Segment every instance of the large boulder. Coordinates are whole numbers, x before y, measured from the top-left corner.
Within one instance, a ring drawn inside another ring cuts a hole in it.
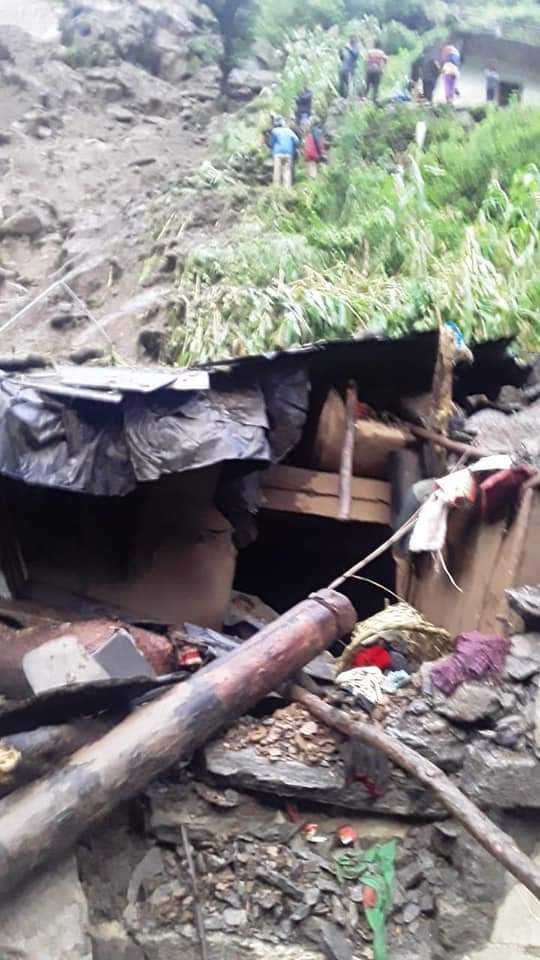
[[[35,876],[12,898],[0,905],[0,957],[4,960],[92,960],[92,949],[88,934],[88,911],[87,902],[79,880],[75,858],[70,857],[64,861]]]
[[[204,60],[194,57],[190,45],[192,40],[213,25],[203,7],[194,0],[178,0],[174,3],[140,2],[136,0],[111,0],[106,8],[94,1],[66,0],[65,9],[60,21],[60,31],[66,59],[73,67],[88,67],[109,64],[117,60],[126,61],[141,67],[152,75],[174,83],[191,74]]]
[[[52,211],[48,208],[32,204],[21,208],[5,219],[0,222],[0,237],[27,237],[34,239],[53,228],[54,220]]]
[[[538,809],[540,805],[540,763],[532,753],[518,753],[508,749],[494,746],[484,741],[471,743],[467,748],[461,779],[461,787],[473,801],[484,807],[492,806],[505,809],[520,808]]]
[[[276,81],[276,75],[273,71],[262,69],[256,65],[251,66],[239,67],[231,72],[229,79],[229,88],[230,94],[234,99],[241,100],[249,100],[258,94],[264,89],[271,86]]]

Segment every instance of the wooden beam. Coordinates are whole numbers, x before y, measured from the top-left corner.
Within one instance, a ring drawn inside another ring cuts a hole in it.
[[[139,709],[97,741],[79,750],[58,770],[22,791],[18,791],[0,802],[0,899],[46,863],[68,851],[85,831],[120,803],[139,793],[150,781],[201,746],[216,732],[244,713],[265,695],[279,686],[330,645],[353,628],[357,616],[349,600],[335,591],[323,590],[293,608],[232,652],[199,671],[193,678]]]
[[[278,466],[269,469],[264,475],[262,483],[264,496],[262,506],[267,509],[339,519],[340,508],[340,476],[336,473],[329,473],[285,466]],[[390,484],[385,481],[355,477],[351,477],[351,503],[349,519],[359,522],[376,523],[390,525],[390,507],[391,497]]]

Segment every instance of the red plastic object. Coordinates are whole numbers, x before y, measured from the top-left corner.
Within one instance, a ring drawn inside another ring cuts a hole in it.
[[[340,841],[344,846],[350,845],[355,843],[358,839],[358,833],[352,826],[348,825],[344,825],[338,829],[337,834]]]
[[[352,664],[353,667],[361,667],[376,666],[383,670],[390,668],[391,664],[391,659],[390,655],[386,649],[379,645],[375,645],[366,648],[358,653],[353,657]]]
[[[203,661],[199,650],[193,647],[187,647],[177,653],[177,666],[179,669],[184,668],[194,668],[202,665]]]
[[[376,907],[377,903],[377,892],[374,888],[364,884],[363,891],[363,903],[364,909],[372,909]]]

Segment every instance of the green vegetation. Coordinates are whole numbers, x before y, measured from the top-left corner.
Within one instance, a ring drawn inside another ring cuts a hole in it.
[[[380,108],[338,99],[335,86],[340,43],[352,29],[365,44],[378,27],[370,15],[344,27],[301,29],[283,43],[287,59],[280,83],[231,119],[221,137],[218,155],[190,183],[202,200],[209,191],[232,196],[241,182],[249,187],[247,200],[233,232],[220,242],[219,237],[193,251],[178,271],[178,310],[170,312],[170,357],[180,364],[230,355],[262,351],[325,338],[359,335],[368,328],[393,335],[430,328],[447,319],[457,323],[468,340],[514,334],[523,350],[539,349],[540,341],[540,173],[537,166],[540,137],[540,110],[514,104],[505,110],[455,111],[444,107],[433,110],[396,103]],[[292,192],[282,193],[269,186],[269,156],[261,137],[272,109],[289,116],[297,92],[305,82],[313,88],[315,107],[332,136],[331,159],[316,181],[306,180],[300,163],[297,184]],[[423,41],[414,35],[415,45],[392,56],[382,94],[387,94],[405,75]],[[422,150],[416,143],[417,123],[424,121],[428,132]]]

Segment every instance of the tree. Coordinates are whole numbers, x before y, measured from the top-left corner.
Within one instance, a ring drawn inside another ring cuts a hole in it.
[[[345,22],[347,18],[345,9],[344,0],[272,0],[261,3],[258,25],[258,30],[263,37],[275,45],[282,45],[287,35],[297,28],[302,27],[309,29],[320,26],[326,29]]]
[[[221,80],[221,94],[226,101],[229,95],[229,76],[236,65],[239,54],[247,48],[252,37],[252,33],[257,6],[257,0],[201,0],[215,16],[219,27],[222,43],[222,54],[220,58]]]

